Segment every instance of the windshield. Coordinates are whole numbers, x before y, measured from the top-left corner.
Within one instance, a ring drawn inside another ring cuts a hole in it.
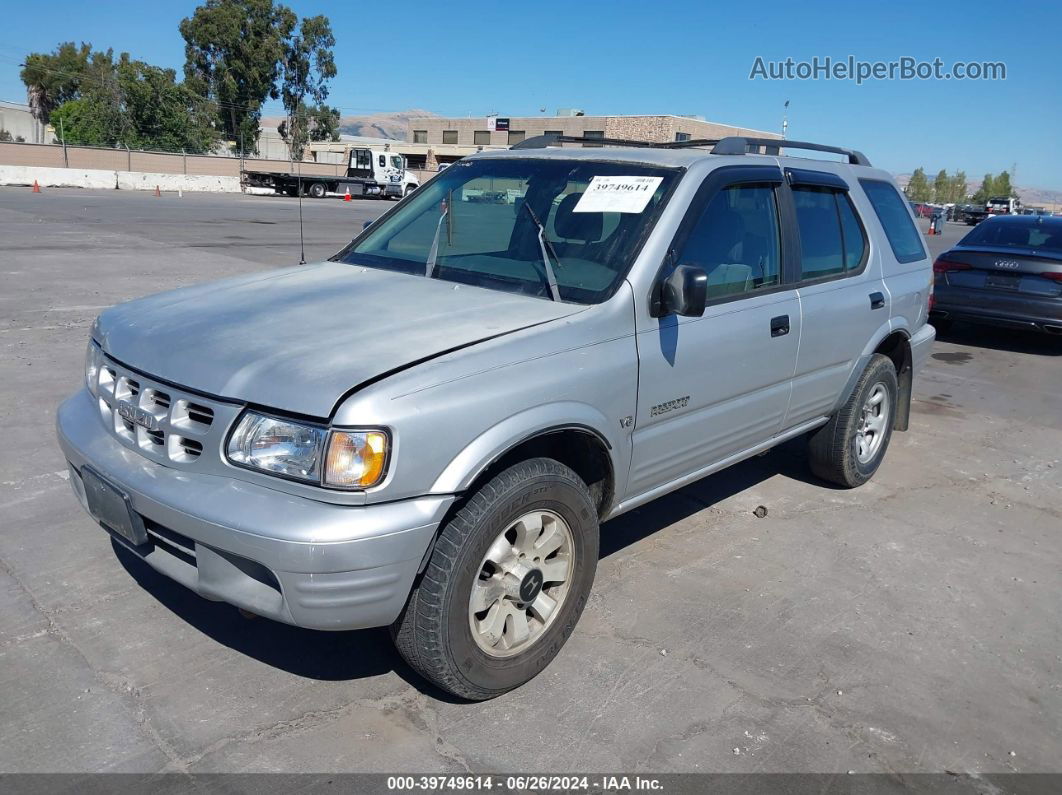
[[[1040,250],[1053,256],[1062,255],[1062,223],[1042,223],[1034,217],[1030,217],[1028,221],[1013,221],[1002,223],[985,222],[977,226],[960,241],[961,246],[986,246]]]
[[[339,261],[388,269],[496,289],[580,303],[597,303],[609,297],[621,281],[680,170],[622,163],[563,159],[483,159],[458,162],[431,180],[357,242],[339,255]]]

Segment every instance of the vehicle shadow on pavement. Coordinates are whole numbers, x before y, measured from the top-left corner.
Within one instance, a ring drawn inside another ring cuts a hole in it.
[[[325,681],[349,681],[393,672],[428,697],[450,703],[467,703],[421,679],[396,653],[385,628],[332,632],[302,629],[264,618],[245,619],[234,606],[205,599],[158,572],[118,542],[111,541],[117,559],[139,586],[183,621],[221,645],[273,667],[301,677]],[[755,457],[696,482],[602,525],[599,558],[605,558],[671,525],[778,474],[826,488],[831,485],[815,478],[807,467],[804,437],[798,437],[759,457]]]
[[[1062,356],[1062,335],[1053,335],[1028,331],[991,327],[957,322],[945,332],[937,331],[937,340],[958,345],[991,349],[1001,351],[1043,356]]]
[[[701,479],[604,524],[601,529],[600,558],[604,559],[649,536],[660,530],[743,492],[776,475],[830,490],[842,488],[816,477],[809,468],[806,452],[807,444],[805,436],[798,436],[761,455],[746,460]],[[760,505],[751,498],[748,509],[751,514]],[[769,513],[771,507],[768,503],[765,507]]]
[[[205,599],[155,570],[119,543],[112,541],[112,546],[121,565],[145,591],[182,620],[217,642],[235,651],[297,676],[326,681],[350,680],[380,675],[404,666],[391,644],[386,629],[328,632],[303,629],[264,618],[246,619],[233,606]]]

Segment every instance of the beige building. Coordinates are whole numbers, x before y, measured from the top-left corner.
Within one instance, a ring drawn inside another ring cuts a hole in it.
[[[447,148],[509,147],[529,137],[552,133],[592,138],[613,138],[652,142],[669,142],[696,139],[715,139],[730,136],[781,138],[779,134],[708,121],[700,117],[667,115],[623,116],[588,116],[569,111],[562,116],[453,118],[429,117],[411,118],[408,123],[407,143],[429,146],[443,160]]]
[[[33,118],[28,105],[3,101],[0,101],[0,130],[6,131],[14,141],[20,140],[30,143],[52,143],[51,130],[38,122]]]

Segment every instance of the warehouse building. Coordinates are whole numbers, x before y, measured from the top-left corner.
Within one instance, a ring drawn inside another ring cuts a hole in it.
[[[408,123],[407,143],[430,146],[442,156],[443,147],[471,148],[472,152],[481,147],[509,147],[535,135],[555,134],[593,138],[614,138],[653,142],[678,142],[696,139],[715,139],[730,136],[781,138],[779,134],[709,121],[697,116],[655,115],[621,116],[588,116],[575,109],[561,109],[556,116],[455,118],[429,117],[411,118]]]
[[[0,130],[6,132],[8,136],[0,136],[1,139],[10,136],[10,140],[34,143],[52,143],[51,130],[34,119],[28,105],[4,101],[0,101]]]

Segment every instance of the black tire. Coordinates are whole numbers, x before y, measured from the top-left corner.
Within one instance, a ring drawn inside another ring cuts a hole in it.
[[[324,183],[318,182],[314,182],[309,185],[307,190],[310,197],[316,199],[323,198],[326,193],[326,187]]]
[[[550,458],[536,458],[516,464],[488,481],[444,524],[422,577],[415,586],[403,612],[390,630],[398,652],[414,670],[437,686],[462,698],[478,701],[496,697],[531,680],[551,662],[572,632],[591,590],[598,559],[598,514],[586,484],[568,467]],[[526,650],[507,657],[494,657],[482,650],[473,637],[469,615],[470,592],[480,573],[481,562],[494,540],[521,516],[537,508],[550,511],[562,517],[571,530],[573,568],[568,591],[555,616]]]
[[[818,477],[844,487],[853,488],[861,485],[871,478],[879,466],[887,450],[891,437],[897,404],[898,387],[896,371],[893,362],[884,355],[874,353],[861,375],[850,397],[826,424],[812,433],[809,440],[809,457],[811,469]],[[863,418],[862,409],[878,384],[884,387],[888,395],[887,414],[880,440],[872,457],[862,462],[857,453],[857,435]]]
[[[416,190],[416,186],[411,184],[406,185],[403,193],[403,197],[411,194]]]

